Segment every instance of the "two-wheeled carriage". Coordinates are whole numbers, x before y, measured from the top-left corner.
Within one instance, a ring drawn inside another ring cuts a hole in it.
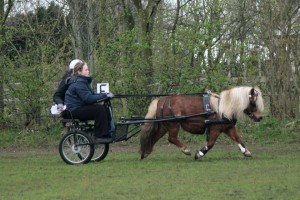
[[[76,164],[87,163],[91,161],[100,161],[104,159],[107,155],[109,151],[109,144],[115,142],[126,141],[140,132],[139,126],[142,124],[139,122],[131,123],[136,120],[133,117],[129,123],[128,119],[122,118],[120,122],[116,123],[113,118],[112,108],[110,99],[106,99],[104,103],[108,110],[111,117],[110,125],[111,129],[109,133],[113,139],[110,143],[101,143],[93,141],[93,136],[94,128],[93,121],[81,121],[77,119],[62,119],[61,121],[67,129],[67,132],[63,136],[60,141],[59,146],[59,152],[62,159],[68,164]]]
[[[67,128],[67,132],[63,136],[60,141],[59,146],[59,152],[62,159],[68,164],[76,164],[87,163],[91,161],[100,161],[104,159],[109,152],[109,144],[122,141],[126,141],[136,135],[141,131],[140,126],[146,123],[150,123],[161,122],[165,121],[174,122],[202,115],[207,115],[212,114],[209,110],[204,113],[200,113],[187,116],[176,116],[160,118],[148,118],[138,117],[134,116],[129,118],[121,117],[119,121],[116,123],[113,117],[111,101],[112,100],[108,99],[103,103],[108,109],[112,120],[110,121],[112,129],[110,130],[110,134],[113,139],[110,143],[104,143],[94,142],[93,137],[93,132],[94,128],[93,121],[81,121],[78,119],[62,119],[61,121],[66,128]],[[206,123],[215,123],[210,121],[206,121]],[[223,123],[228,123],[224,121]]]

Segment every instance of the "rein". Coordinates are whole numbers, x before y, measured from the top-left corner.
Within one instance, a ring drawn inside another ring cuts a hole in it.
[[[220,95],[215,94],[213,93],[209,90],[205,93],[203,94],[209,94],[207,95],[212,96],[216,98],[220,99]]]
[[[170,96],[175,96],[179,95],[184,96],[184,95],[189,96],[194,96],[198,95],[198,96],[200,95],[201,96],[209,94],[210,93],[203,92],[205,93],[198,93],[182,94],[118,94],[114,95],[113,99],[114,98],[122,98],[139,97],[153,97]]]

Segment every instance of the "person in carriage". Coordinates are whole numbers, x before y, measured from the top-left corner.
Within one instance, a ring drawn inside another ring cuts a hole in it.
[[[79,59],[73,59],[69,64],[69,68],[64,74],[53,96],[53,101],[56,105],[57,111],[58,113],[62,113],[62,117],[64,114],[64,102],[65,94],[68,88],[70,79],[73,74],[74,66],[79,62],[83,62]]]
[[[70,79],[68,88],[65,94],[65,98],[64,99],[67,111],[65,112],[63,117],[66,118],[78,119],[82,121],[94,120],[94,141],[97,143],[108,143],[113,141],[113,139],[109,133],[110,128],[109,125],[110,117],[104,105],[96,102],[105,100],[113,97],[113,93],[100,93],[98,94],[94,93],[90,85],[91,85],[93,79],[90,75],[88,65],[84,61],[80,61],[75,64],[73,74]]]

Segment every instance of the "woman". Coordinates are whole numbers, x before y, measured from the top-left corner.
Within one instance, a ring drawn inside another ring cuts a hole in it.
[[[61,112],[64,110],[64,102],[65,94],[67,90],[69,85],[68,83],[73,73],[74,67],[78,62],[82,62],[82,61],[78,59],[75,59],[71,61],[69,65],[69,70],[65,72],[65,73],[62,78],[61,82],[60,82],[58,87],[53,96],[53,100],[56,105],[57,103],[57,110]]]
[[[106,93],[95,94],[91,88],[90,85],[92,81],[92,78],[89,73],[89,69],[86,63],[81,61],[76,64],[74,68],[74,74],[71,78],[69,82],[69,86],[67,91],[65,95],[65,103],[67,107],[68,112],[65,112],[65,118],[71,118],[78,119],[82,121],[95,120],[94,125],[94,135],[96,142],[108,143],[113,140],[109,134],[108,125],[108,116],[105,108],[102,104],[97,104],[98,101],[104,100],[108,98],[112,98],[114,94],[110,93],[106,94]]]

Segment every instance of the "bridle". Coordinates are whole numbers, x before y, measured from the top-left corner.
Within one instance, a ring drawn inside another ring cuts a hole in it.
[[[253,114],[257,111],[257,107],[256,104],[257,98],[259,94],[259,92],[253,88],[249,93],[249,103],[248,107],[244,110],[244,113],[252,119],[256,121],[258,120],[259,121],[259,119],[257,119],[257,117]]]

